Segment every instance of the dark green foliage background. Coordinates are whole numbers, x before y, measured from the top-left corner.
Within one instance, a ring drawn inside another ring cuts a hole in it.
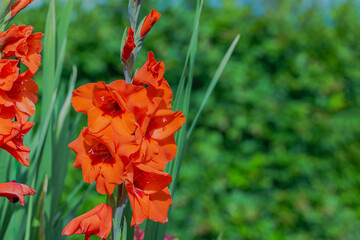
[[[214,94],[210,99],[196,129],[186,158],[183,163],[168,229],[168,233],[174,233],[181,239],[215,239],[221,231],[226,239],[360,239],[360,110],[359,106],[360,78],[360,37],[359,4],[348,2],[330,10],[314,5],[307,8],[300,1],[268,0],[264,13],[258,13],[249,6],[236,6],[235,1],[226,0],[220,8],[211,7],[206,1],[201,20],[198,51],[191,108],[192,118],[200,104],[206,88],[227,48],[238,32],[242,37]],[[127,1],[108,0],[89,10],[78,1],[70,29],[67,57],[64,76],[69,76],[73,64],[77,65],[79,72],[78,86],[89,82],[104,81],[109,82],[123,77],[119,54],[122,34],[127,23]],[[154,51],[156,58],[165,62],[167,70],[165,76],[175,92],[182,69],[191,32],[195,1],[179,1],[178,7],[166,6],[167,1],[144,0],[142,17],[154,6],[161,12],[162,18],[148,37],[137,61],[138,68],[144,63],[147,51]],[[26,10],[15,22],[32,24],[38,32],[42,30],[47,5],[38,9]],[[81,178],[81,171],[70,166],[63,199]],[[85,212],[104,199],[98,196],[94,191],[81,207],[79,213]]]

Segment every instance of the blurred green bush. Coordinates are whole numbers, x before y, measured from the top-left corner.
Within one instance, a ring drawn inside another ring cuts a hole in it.
[[[208,83],[224,53],[236,34],[240,32],[242,37],[215,93],[211,98],[199,122],[182,169],[168,229],[168,233],[174,233],[181,239],[216,239],[220,232],[224,232],[224,239],[360,239],[360,80],[360,33],[359,4],[348,1],[331,10],[322,9],[315,4],[307,7],[299,1],[269,0],[263,14],[254,11],[251,6],[237,6],[234,1],[226,0],[221,7],[213,8],[207,4],[201,19],[199,49],[194,82],[193,114],[199,105]],[[122,77],[122,69],[119,56],[121,37],[127,22],[127,1],[110,0],[89,9],[79,2],[70,29],[68,53],[65,70],[70,74],[72,64],[77,64],[79,72],[78,86],[87,82],[104,81],[108,82]],[[181,73],[190,35],[195,1],[183,1],[179,7],[164,7],[162,1],[148,0],[143,3],[142,17],[158,4],[161,10],[162,18],[148,37],[137,63],[138,68],[144,63],[147,51],[154,51],[156,58],[165,62],[167,71],[165,75],[174,91]],[[45,7],[24,12],[16,21],[30,23],[41,29]],[[81,177],[70,178],[81,174],[79,170],[71,168],[67,183],[68,192]],[[80,209],[84,212],[91,208],[99,195],[90,197]]]

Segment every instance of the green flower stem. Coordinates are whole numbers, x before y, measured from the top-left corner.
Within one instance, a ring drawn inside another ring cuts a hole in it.
[[[114,206],[110,206],[113,208],[113,227],[112,240],[120,240],[122,236],[121,225],[121,221],[123,214],[125,208],[128,200],[128,195],[125,187],[124,184],[120,184],[122,185],[118,185],[117,199],[116,206],[114,201]],[[123,226],[126,228],[126,225]]]

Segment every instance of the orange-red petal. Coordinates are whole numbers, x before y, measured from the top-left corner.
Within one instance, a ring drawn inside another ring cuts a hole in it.
[[[124,173],[125,170],[124,165],[119,156],[115,145],[118,141],[118,136],[113,135],[111,128],[109,127],[98,133],[91,132],[86,127],[82,130],[79,136],[76,140],[69,144],[69,146],[76,154],[76,159],[73,167],[81,168],[84,181],[88,183],[92,183],[96,180],[96,188],[100,194],[112,194],[113,191],[116,184],[120,184],[125,180]]]
[[[6,131],[2,133],[0,131],[0,148],[4,149],[7,151],[23,165],[26,166],[30,165],[29,164],[29,155],[30,149],[24,145],[23,144],[23,137],[31,128],[35,124],[31,122],[27,122],[23,124],[19,122],[6,123],[11,127],[10,133],[9,133],[7,128]],[[3,122],[9,120],[0,120]]]
[[[167,212],[168,212],[168,208],[172,205],[172,201],[170,192],[168,188],[166,188],[162,190],[161,191],[154,194],[150,195],[149,204],[149,218],[154,221],[157,222],[164,223],[168,221]]]
[[[20,68],[18,67],[19,61],[17,60],[12,60],[0,59],[0,89],[5,91],[9,91],[12,87],[14,82],[18,79],[19,73]]]
[[[73,96],[71,100],[73,106],[76,112],[79,112],[87,114],[89,110],[93,107],[92,98],[95,83],[90,83],[83,85],[76,89],[72,92]]]
[[[117,80],[109,84],[109,86],[113,93],[118,102],[122,101],[126,108],[130,113],[134,114],[136,118],[143,114],[148,110],[149,100],[147,96],[146,88],[145,88],[141,86],[136,86],[133,84],[126,83],[124,80]]]
[[[42,47],[41,40],[44,34],[40,33],[36,33],[32,34],[34,28],[31,26],[20,25],[20,26],[13,25],[5,32],[0,32],[0,46],[2,46],[1,53],[3,59],[8,59],[14,57],[18,58],[27,66],[29,71],[34,75],[38,68],[41,64],[41,57],[40,52],[42,51]]]
[[[76,111],[88,114],[88,125],[90,130],[95,133],[101,131],[110,125],[111,125],[116,132],[120,134],[126,133],[127,134],[132,134],[135,130],[135,118],[134,113],[140,114],[147,111],[147,104],[146,100],[148,100],[146,90],[145,88],[136,86],[129,84],[122,80],[118,80],[107,86],[104,82],[100,82],[93,84],[87,84],[73,91],[72,103]]]
[[[148,57],[146,62],[137,72],[134,76],[133,83],[133,84],[138,85],[149,85],[154,87],[157,88],[160,86],[160,81],[163,77],[165,72],[165,66],[163,62],[158,62],[155,60],[153,52],[149,51],[151,52],[148,52]]]
[[[171,183],[171,176],[168,174],[149,167],[142,164],[132,165],[134,164],[129,164],[127,168],[128,174],[126,184],[126,188],[128,192],[130,202],[133,210],[133,214],[131,222],[132,226],[142,223],[145,219],[149,218],[155,221],[164,223],[167,219],[167,212],[168,208],[171,204],[171,199],[170,192],[165,187]],[[156,212],[155,210],[161,208],[161,211]]]
[[[10,202],[15,203],[19,201],[22,206],[24,206],[25,198],[24,196],[28,195],[32,195],[36,194],[35,190],[33,188],[23,184],[17,183],[14,179],[13,181],[5,183],[0,183],[0,197],[6,197],[8,198]]]
[[[85,239],[89,239],[91,235],[96,235],[100,238],[104,240],[107,238],[111,231],[112,223],[112,209],[109,205],[105,204],[100,204],[88,212],[70,221],[64,229],[61,235],[65,235],[69,236],[75,234],[85,234]]]
[[[181,127],[185,122],[185,118],[183,114],[179,111],[175,112],[170,110],[164,109],[160,110],[158,110],[153,118],[149,124],[147,132],[152,138],[159,140],[165,139],[175,132],[181,128]]]

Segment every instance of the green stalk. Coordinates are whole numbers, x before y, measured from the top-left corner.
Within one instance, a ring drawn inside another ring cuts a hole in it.
[[[120,240],[123,238],[124,232],[125,232],[126,235],[126,231],[121,231],[121,221],[125,207],[126,207],[128,200],[128,195],[124,184],[119,184],[121,185],[118,185],[117,199],[116,206],[112,206],[113,208],[113,227],[112,240]],[[123,229],[128,229],[127,228],[126,225],[124,225]],[[126,240],[126,236],[125,235],[125,237]]]

